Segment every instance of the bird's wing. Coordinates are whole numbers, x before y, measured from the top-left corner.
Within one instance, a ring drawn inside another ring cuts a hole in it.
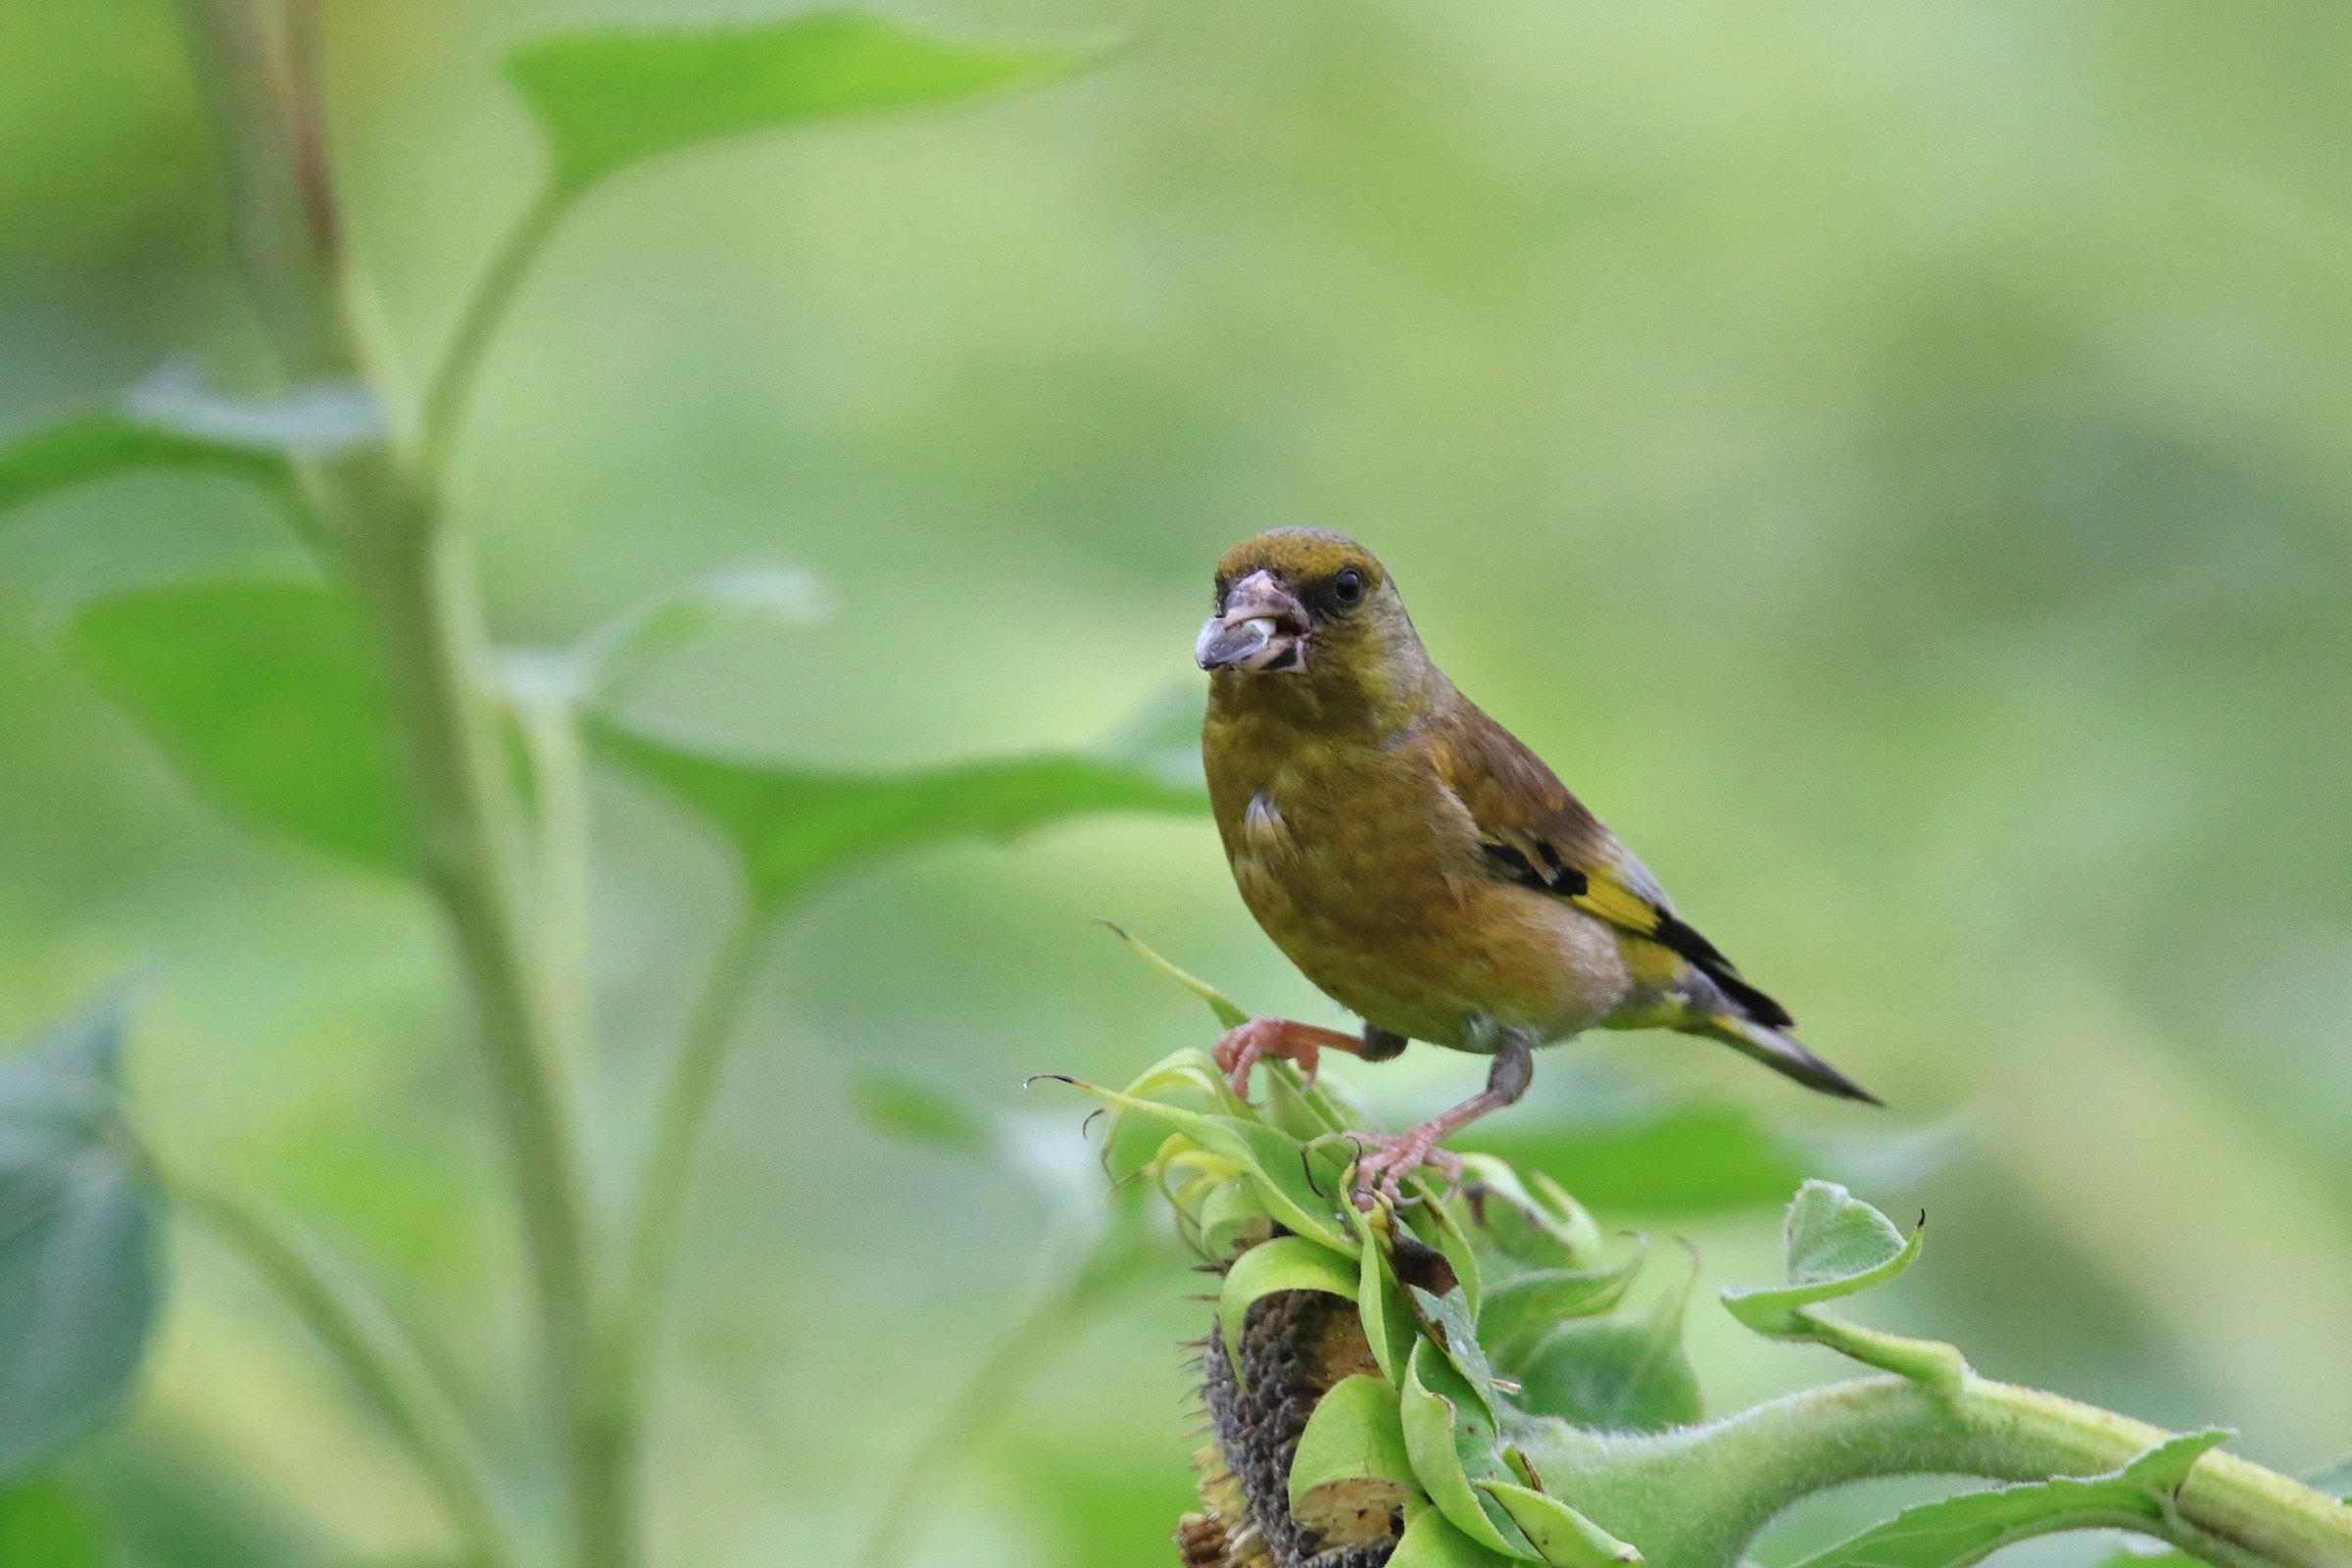
[[[1612,926],[1668,948],[1712,979],[1757,1022],[1781,1029],[1792,1022],[1785,1007],[1740,977],[1732,962],[1700,933],[1677,915],[1661,885],[1630,849],[1567,789],[1542,760],[1488,715],[1465,704],[1468,712],[1432,734],[1429,745],[1440,778],[1465,808],[1477,829],[1480,850],[1497,875],[1555,896]]]

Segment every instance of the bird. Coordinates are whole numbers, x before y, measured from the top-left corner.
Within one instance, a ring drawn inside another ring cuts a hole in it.
[[[1364,545],[1325,528],[1277,527],[1237,544],[1216,564],[1213,612],[1196,638],[1195,661],[1209,676],[1201,748],[1213,816],[1240,895],[1263,931],[1308,980],[1363,1023],[1359,1036],[1262,1014],[1225,1032],[1214,1061],[1245,1100],[1254,1063],[1281,1057],[1312,1078],[1326,1050],[1386,1061],[1416,1041],[1493,1058],[1485,1091],[1401,1134],[1360,1133],[1353,1201],[1403,1200],[1402,1181],[1425,1166],[1456,1182],[1463,1166],[1442,1144],[1475,1120],[1519,1101],[1532,1082],[1535,1050],[1592,1029],[1661,1028],[1718,1040],[1809,1088],[1844,1100],[1884,1103],[1795,1039],[1790,1014],[1680,915],[1656,876],[1531,750],[1458,690],[1428,655],[1391,573]]]

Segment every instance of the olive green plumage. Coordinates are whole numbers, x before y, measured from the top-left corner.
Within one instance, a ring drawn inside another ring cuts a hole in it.
[[[1313,983],[1379,1032],[1482,1054],[1560,1040],[1589,1028],[1663,1027],[1720,1039],[1809,1087],[1847,1098],[1872,1098],[1791,1038],[1788,1013],[1676,914],[1658,881],[1531,751],[1461,694],[1428,657],[1391,576],[1365,548],[1334,532],[1291,527],[1240,543],[1217,565],[1216,608],[1196,651],[1212,677],[1202,749],[1216,821],[1243,899],[1271,938]]]

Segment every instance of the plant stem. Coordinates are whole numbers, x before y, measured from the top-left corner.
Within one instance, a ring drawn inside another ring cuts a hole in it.
[[[432,1487],[456,1534],[478,1568],[518,1568],[519,1556],[492,1501],[486,1466],[452,1398],[381,1305],[322,1266],[303,1241],[263,1211],[169,1173],[164,1177],[176,1210],[204,1224],[280,1294],[357,1387],[376,1406]]]
[[[1894,1474],[1955,1474],[2017,1482],[2115,1471],[2170,1435],[2154,1427],[2052,1395],[1971,1376],[1950,1398],[1894,1376],[1852,1381],[1789,1396],[1709,1425],[1654,1436],[1602,1435],[1547,1421],[1521,1434],[1525,1452],[1567,1501],[1642,1549],[1652,1568],[1714,1568],[1735,1560],[1768,1520],[1799,1498],[1847,1482]],[[2352,1559],[2352,1508],[2232,1455],[2215,1451],[2201,1457],[2179,1494],[2174,1519],[2144,1527],[2220,1568],[2341,1568]]]
[[[737,912],[686,1025],[664,1095],[655,1143],[646,1166],[629,1243],[628,1321],[650,1356],[659,1335],[696,1156],[744,1004],[759,973],[771,924],[769,906],[753,899]]]
[[[538,953],[520,913],[520,833],[499,715],[484,697],[487,657],[469,564],[445,527],[432,526],[423,497],[408,496],[380,466],[340,464],[325,476],[337,510],[364,522],[355,532],[353,567],[383,656],[423,851],[423,877],[444,909],[472,997],[505,1127],[510,1168],[534,1277],[542,1348],[564,1463],[574,1541],[581,1568],[628,1568],[636,1559],[633,1422],[608,1392],[604,1368],[610,1358],[592,1222],[564,1068],[561,1027],[534,969]]]
[[[560,220],[565,205],[552,186],[543,186],[504,235],[475,290],[464,306],[422,406],[422,446],[429,464],[445,468],[490,345],[531,265]]]
[[[1039,1363],[1060,1347],[1083,1304],[1076,1281],[1038,1299],[983,1362],[898,1473],[881,1505],[872,1531],[855,1561],[857,1568],[892,1568],[908,1550],[924,1497],[948,1463],[1026,1387]]]
[[[462,313],[458,340],[431,406],[437,424],[420,455],[377,450],[306,466],[304,482],[342,546],[338,561],[376,641],[425,884],[443,911],[471,999],[495,1096],[533,1280],[541,1358],[562,1451],[569,1528],[577,1568],[633,1568],[639,1556],[632,1410],[607,1370],[616,1358],[562,1056],[560,1019],[551,1013],[525,908],[520,819],[500,714],[487,699],[489,651],[472,564],[443,514],[440,465],[471,372],[556,209],[542,199],[510,236],[481,293]],[[179,0],[191,54],[231,171],[241,260],[283,363],[294,377],[366,377],[336,226],[316,73],[306,57],[281,65],[254,0]],[[315,40],[297,39],[294,55],[315,53]]]

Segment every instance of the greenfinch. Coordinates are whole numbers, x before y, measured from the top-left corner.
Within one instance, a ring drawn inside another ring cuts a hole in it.
[[[1360,1038],[1274,1017],[1253,1018],[1220,1040],[1215,1057],[1244,1095],[1256,1060],[1283,1056],[1311,1075],[1326,1048],[1387,1060],[1416,1040],[1494,1058],[1485,1092],[1401,1135],[1361,1135],[1355,1200],[1367,1206],[1424,1164],[1456,1178],[1461,1165],[1440,1143],[1477,1118],[1518,1101],[1532,1080],[1534,1049],[1593,1029],[1664,1028],[1719,1040],[1810,1088],[1853,1101],[1879,1102],[1793,1038],[1790,1015],[1677,913],[1657,878],[1530,750],[1464,696],[1428,657],[1391,574],[1364,546],[1329,530],[1281,527],[1237,544],[1216,566],[1214,611],[1196,641],[1196,662],[1210,674],[1202,752],[1215,820],[1242,898],[1270,938],[1314,985],[1364,1022]]]

